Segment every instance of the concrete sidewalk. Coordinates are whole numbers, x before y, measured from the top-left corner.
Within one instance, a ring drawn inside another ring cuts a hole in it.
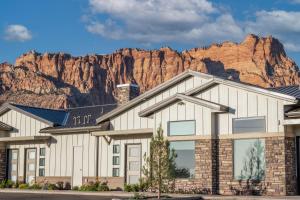
[[[67,195],[90,196],[95,196],[112,197],[112,199],[125,198],[129,198],[134,196],[134,193],[130,192],[117,191],[99,192],[86,192],[66,190],[31,190],[11,189],[0,189],[0,193],[15,193],[38,194],[44,194]],[[192,199],[215,200],[266,200],[270,199],[275,200],[299,200],[300,196],[230,196],[210,195],[188,194],[163,194],[163,196],[167,196],[172,197],[172,199]],[[153,197],[157,194],[153,193],[150,193],[146,192],[144,193],[139,193],[149,197]]]

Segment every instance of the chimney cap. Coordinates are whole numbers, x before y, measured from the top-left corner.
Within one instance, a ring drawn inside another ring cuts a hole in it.
[[[138,88],[139,86],[136,84],[131,83],[128,83],[124,84],[119,84],[118,83],[117,88],[124,87],[134,87]]]

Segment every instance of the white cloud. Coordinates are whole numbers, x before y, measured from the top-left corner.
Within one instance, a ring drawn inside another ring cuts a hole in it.
[[[6,27],[5,32],[5,38],[6,40],[15,41],[19,41],[23,42],[29,40],[33,39],[32,38],[31,32],[24,26],[23,25],[13,24],[15,25],[10,25]]]
[[[196,46],[209,44],[213,42],[221,42],[225,40],[238,41],[242,40],[247,34],[252,33],[264,36],[268,35],[272,35],[278,38],[285,46],[287,50],[294,51],[300,51],[300,12],[296,12],[280,10],[267,11],[263,10],[254,13],[251,20],[242,21],[238,21],[227,11],[215,5],[208,0],[167,0],[101,0],[89,0],[91,13],[90,17],[85,17],[86,28],[90,32],[105,37],[115,39],[128,39],[146,44],[151,43],[169,42],[174,41],[183,43],[192,44]],[[99,20],[105,18],[105,20]]]
[[[215,36],[214,41],[218,41],[236,39],[240,39],[242,35],[242,31],[229,13],[220,14],[218,9],[210,2],[206,0],[170,0],[166,1],[162,0],[117,0],[90,0],[90,5],[93,15],[102,14],[108,15],[109,19],[105,21],[94,19],[85,20],[88,21],[86,27],[89,32],[113,39],[129,39],[143,43],[147,43],[173,41],[181,41],[185,43],[200,44],[207,44],[212,41],[208,39],[209,34]]]
[[[282,41],[286,49],[292,51],[300,51],[300,36],[299,38],[300,32],[300,12],[284,11],[283,10],[265,11],[264,10],[256,13],[256,18],[254,21],[250,21],[246,22],[246,26],[245,31],[262,35],[272,35]]]

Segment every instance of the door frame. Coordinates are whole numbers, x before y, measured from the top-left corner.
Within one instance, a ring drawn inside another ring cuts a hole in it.
[[[7,148],[6,151],[7,158],[6,159],[6,179],[9,179],[9,161],[10,163],[9,158],[10,158],[9,153],[11,151],[16,150],[18,151],[17,160],[17,178],[16,176],[17,180],[16,179],[17,183],[19,179],[19,173],[20,157],[20,149],[18,148]]]
[[[72,151],[72,169],[71,182],[71,186],[73,189],[73,183],[74,169],[74,155],[75,157],[74,153],[74,149],[77,147],[80,147],[82,151],[81,150],[82,158],[81,165],[82,171],[82,175],[81,179],[83,179],[83,146],[73,146]],[[83,180],[81,180],[81,185],[83,182]]]
[[[25,153],[24,158],[24,177],[23,179],[24,183],[28,183],[26,182],[27,174],[27,150],[31,150],[34,149],[35,151],[35,174],[34,178],[35,176],[34,180],[36,183],[37,173],[37,160],[38,152],[36,147],[30,147],[28,148],[24,148],[24,155]]]
[[[140,170],[140,179],[142,176],[142,171],[143,157],[142,153],[143,155],[142,148],[142,143],[126,143],[125,146],[125,155],[124,170],[125,168],[124,173],[124,181],[126,184],[128,180],[127,179],[127,168],[128,168],[127,164],[128,146],[131,145],[140,145],[140,153],[141,151],[140,158],[140,165],[141,163]]]

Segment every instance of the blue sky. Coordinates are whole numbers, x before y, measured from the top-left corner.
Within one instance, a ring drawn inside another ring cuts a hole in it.
[[[272,35],[281,40],[284,44],[288,55],[300,65],[300,0],[254,0],[250,1],[232,0],[216,0],[212,1],[206,0],[132,0],[45,0],[41,1],[31,0],[22,1],[18,0],[1,0],[0,5],[1,9],[0,16],[0,63],[6,61],[13,63],[16,57],[30,50],[34,49],[39,52],[66,52],[73,55],[100,54],[110,53],[120,48],[127,47],[135,47],[147,49],[152,49],[164,46],[169,46],[180,51],[184,49],[208,45],[213,42],[220,42],[227,40],[238,42],[242,41],[246,34],[251,33],[263,36]]]

